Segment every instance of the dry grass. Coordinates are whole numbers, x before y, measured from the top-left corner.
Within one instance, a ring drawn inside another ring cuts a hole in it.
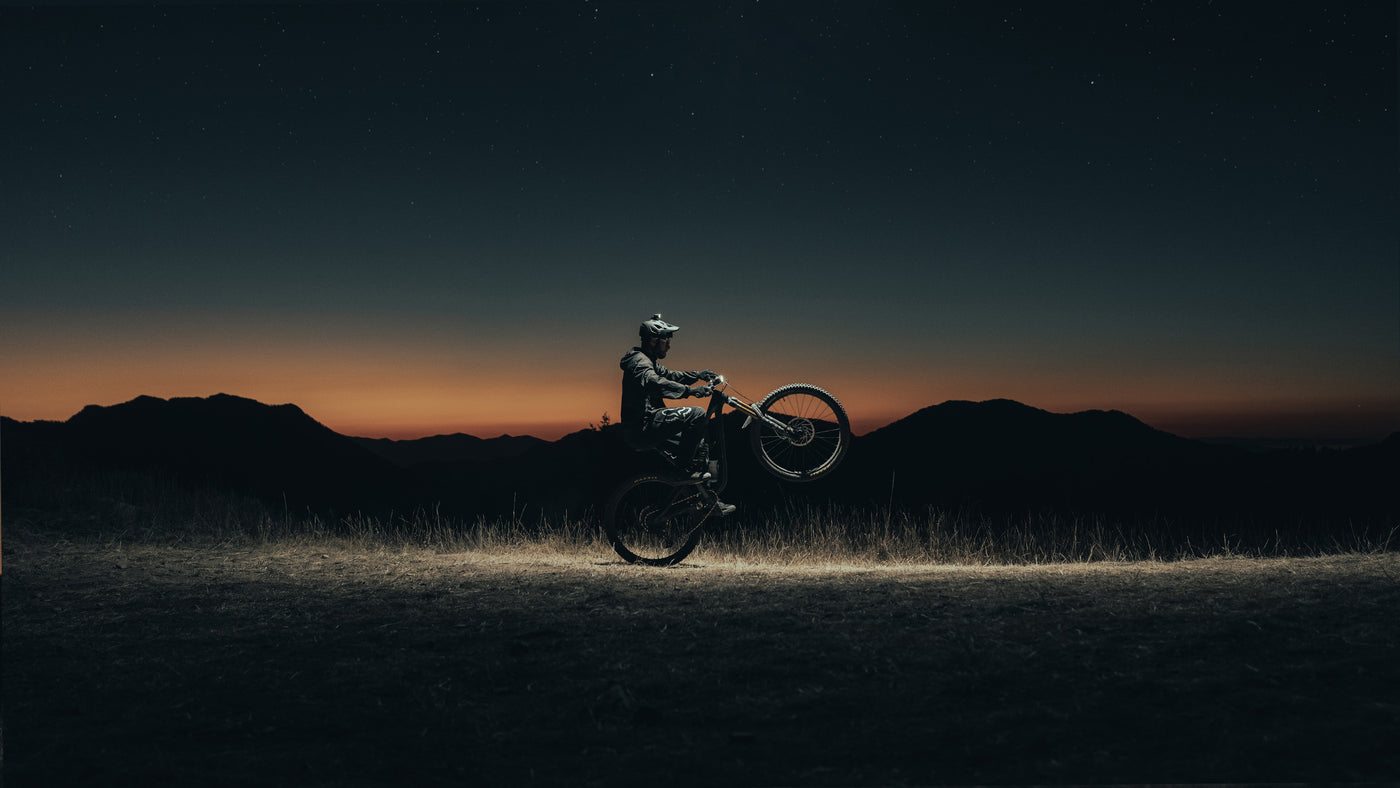
[[[1039,511],[992,517],[973,511],[928,510],[919,512],[790,505],[778,510],[741,510],[734,518],[710,521],[695,558],[702,560],[777,565],[989,565],[1180,560],[1249,557],[1311,557],[1349,553],[1389,552],[1400,546],[1400,520],[1364,522],[1258,521],[1237,518],[1177,520],[1159,515],[1129,519]],[[270,508],[253,499],[210,490],[188,489],[156,475],[108,473],[43,479],[20,490],[6,488],[8,524],[146,542],[215,544],[227,540],[285,544],[339,540],[363,550],[422,548],[446,553],[543,551],[569,555],[611,552],[592,513],[542,515],[525,501],[513,517],[465,520],[448,517],[433,507],[372,517],[358,513],[336,517]]]
[[[768,561],[718,548],[667,571],[624,565],[593,537],[458,549],[357,533],[276,538],[270,532],[173,539],[59,532],[31,521],[5,532],[5,693],[12,747],[5,771],[25,784],[335,785],[472,784],[870,785],[971,783],[1388,781],[1400,779],[1400,685],[1397,664],[1400,562],[1393,553],[994,566]]]
[[[5,493],[4,705],[12,740],[6,773],[34,784],[325,785],[471,784],[878,785],[910,784],[1377,781],[1400,780],[1399,560],[1385,528],[1340,534],[1286,527],[1242,532],[1161,522],[1136,525],[1038,515],[996,521],[961,515],[790,510],[717,528],[685,564],[666,570],[621,564],[587,518],[454,522],[427,510],[383,518],[298,516],[234,496],[181,490],[157,478],[73,478]]]

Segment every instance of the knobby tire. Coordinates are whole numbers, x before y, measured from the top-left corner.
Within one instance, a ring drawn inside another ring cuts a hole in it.
[[[626,561],[654,566],[671,566],[685,559],[698,544],[705,522],[714,510],[714,501],[718,499],[701,484],[677,480],[652,472],[637,475],[623,483],[611,496],[605,511],[605,530],[614,550]]]
[[[760,410],[785,424],[799,428],[796,435],[786,435],[760,419],[750,428],[752,449],[762,465],[772,474],[788,481],[811,481],[829,474],[843,459],[851,443],[849,419],[844,408],[834,396],[819,387],[807,384],[790,384],[771,391],[759,404]]]

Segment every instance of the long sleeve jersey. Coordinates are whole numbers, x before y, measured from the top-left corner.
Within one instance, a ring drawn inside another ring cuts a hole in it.
[[[676,371],[668,369],[648,356],[638,347],[634,347],[621,358],[620,366],[623,371],[621,413],[621,421],[626,426],[640,428],[652,411],[665,407],[664,399],[677,399],[686,397],[690,385],[701,379],[697,371]]]

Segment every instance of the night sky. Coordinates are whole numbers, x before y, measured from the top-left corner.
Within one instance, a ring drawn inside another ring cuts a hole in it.
[[[401,438],[444,433],[561,435],[618,413],[620,355],[634,343],[637,322],[658,311],[681,326],[668,365],[721,370],[752,398],[789,381],[823,384],[844,401],[860,433],[946,399],[1012,398],[1047,410],[1120,409],[1176,434],[1378,438],[1400,427],[1400,196],[1397,160],[1397,3],[1134,2],[1130,3],[734,2],[719,3],[521,2],[301,5],[117,4],[0,8],[0,413],[19,419],[66,419],[85,405],[223,392],[300,407],[340,433]]]

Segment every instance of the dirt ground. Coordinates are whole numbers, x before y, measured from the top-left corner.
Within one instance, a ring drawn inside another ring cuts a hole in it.
[[[1294,559],[990,567],[771,567],[707,563],[703,555],[674,569],[621,565],[611,555],[465,554],[355,549],[345,544],[141,545],[6,532],[3,566],[5,770],[15,785],[478,785],[876,785],[1056,783],[1396,781],[1400,773],[1400,557],[1390,554]]]

